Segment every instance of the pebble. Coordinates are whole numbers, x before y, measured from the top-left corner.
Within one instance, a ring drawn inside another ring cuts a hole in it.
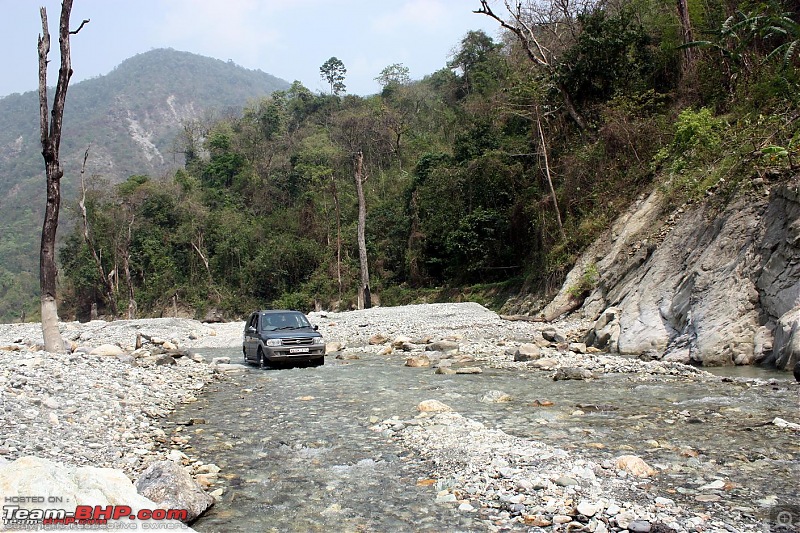
[[[577,485],[579,484],[578,481],[573,478],[566,476],[560,476],[555,480],[555,484],[559,486],[565,487]]]
[[[633,533],[649,533],[651,530],[651,526],[650,522],[643,520],[634,520],[628,524],[627,530]]]
[[[484,403],[498,403],[509,402],[513,400],[512,396],[502,391],[496,390],[491,390],[484,394],[480,401]]]
[[[598,513],[602,509],[602,505],[595,502],[590,502],[586,500],[581,500],[577,507],[577,511],[581,514],[587,517],[591,517]]]
[[[441,402],[437,400],[426,400],[418,403],[417,409],[421,412],[437,412],[452,411],[452,408],[448,405]]]
[[[438,493],[435,499],[436,503],[453,503],[457,501],[457,499],[455,495],[446,491]]]

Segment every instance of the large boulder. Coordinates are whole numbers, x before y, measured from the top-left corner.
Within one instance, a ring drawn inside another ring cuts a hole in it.
[[[142,474],[136,483],[136,490],[142,495],[157,503],[160,507],[168,509],[185,509],[190,513],[187,522],[193,521],[214,504],[214,498],[203,491],[199,484],[194,481],[186,469],[172,461],[161,461],[151,464]]]
[[[513,358],[514,362],[524,362],[533,361],[541,358],[541,350],[538,345],[531,343],[526,343],[521,345],[514,351]]]
[[[27,456],[0,466],[0,501],[6,502],[17,496],[35,496],[41,500],[38,502],[27,500],[14,503],[24,509],[60,508],[72,513],[78,505],[101,506],[129,506],[134,514],[143,509],[153,510],[160,507],[155,502],[138,493],[132,483],[121,470],[88,466],[82,467],[68,466],[42,458]],[[174,521],[160,521],[159,524],[169,524],[163,527],[181,528],[182,531],[194,531]],[[124,519],[125,525],[132,529],[137,529],[142,525],[141,521]]]
[[[459,345],[457,342],[446,340],[440,340],[428,344],[425,348],[426,351],[430,351],[441,352],[447,354],[457,354],[459,351]]]
[[[610,307],[601,314],[587,334],[585,340],[585,344],[599,349],[603,349],[613,353],[618,351],[618,345],[620,334],[620,310],[615,307]]]
[[[118,356],[124,354],[124,350],[117,345],[109,344],[103,344],[89,351],[89,355],[108,356]]]
[[[799,306],[784,314],[779,320],[773,333],[774,337],[772,349],[772,358],[776,366],[781,369],[793,370],[800,361],[800,306]]]

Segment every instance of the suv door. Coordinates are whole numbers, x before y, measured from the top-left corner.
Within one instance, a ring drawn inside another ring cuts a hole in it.
[[[259,315],[256,313],[251,315],[246,324],[244,335],[244,345],[246,356],[248,360],[256,360],[257,356],[257,343],[258,339],[257,328]]]

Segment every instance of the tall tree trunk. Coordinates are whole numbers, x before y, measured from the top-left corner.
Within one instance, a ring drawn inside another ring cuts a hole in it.
[[[84,240],[88,247],[92,255],[100,280],[104,287],[106,300],[110,308],[113,318],[118,317],[118,311],[114,291],[114,287],[110,277],[105,274],[102,264],[101,258],[90,238],[89,227],[87,212],[85,204],[86,200],[85,173],[85,168],[89,153],[89,147],[85,152],[81,172],[81,186],[82,196],[79,202],[79,206],[82,215]]]
[[[128,296],[127,319],[135,319],[137,312],[137,305],[135,299],[134,290],[130,268],[130,245],[132,238],[132,228],[135,218],[135,214],[131,212],[131,217],[128,226],[124,248],[121,252],[122,257],[123,269],[128,290]]]
[[[680,21],[683,44],[687,44],[694,41],[690,18],[688,8],[688,0],[677,0],[677,8]],[[683,61],[681,66],[684,73],[690,69],[694,60],[694,53],[692,47],[686,47],[682,49]]]
[[[332,173],[331,178],[332,195],[334,201],[337,231],[336,248],[337,271],[338,297],[340,302],[342,298],[342,284],[341,261],[341,217],[339,199],[335,181],[335,177]]]
[[[585,121],[580,113],[574,105],[568,90],[562,83],[558,83],[557,88],[562,98],[562,101],[568,114],[582,131],[587,131],[587,126]]]
[[[355,177],[358,200],[358,224],[357,231],[361,280],[358,293],[358,309],[367,309],[371,307],[371,297],[369,283],[369,279],[367,255],[365,238],[366,208],[363,187],[365,179],[363,175],[363,154],[360,150],[356,155],[356,168]]]
[[[537,108],[537,128],[542,150],[546,176],[550,190],[560,234],[562,242],[566,242],[566,237],[561,217],[556,193],[554,188],[550,171],[548,154],[548,150],[543,130],[541,123],[541,119]]]
[[[70,34],[78,32],[88,20],[83,22],[79,28],[71,33],[69,29],[69,21],[73,0],[63,0],[59,27],[60,65],[52,111],[48,114],[47,79],[47,59],[50,49],[50,38],[45,7],[40,8],[42,32],[38,39],[40,129],[42,153],[45,164],[47,186],[45,215],[42,229],[40,251],[40,283],[42,314],[42,329],[46,351],[57,353],[64,352],[64,344],[58,329],[58,317],[56,295],[57,270],[55,256],[55,245],[60,203],[60,179],[64,176],[59,154],[62,128],[63,114],[68,84],[72,73],[70,51]]]

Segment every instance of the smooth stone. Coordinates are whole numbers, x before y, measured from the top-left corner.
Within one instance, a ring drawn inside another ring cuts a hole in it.
[[[602,505],[594,502],[590,502],[586,500],[582,500],[577,507],[577,511],[581,514],[587,517],[591,517],[595,515],[599,511],[602,509]]]
[[[443,494],[438,494],[436,497],[436,503],[454,503],[458,500],[457,499],[455,495],[451,493],[447,493]]]
[[[121,355],[125,352],[119,346],[111,344],[104,344],[93,349],[89,353],[89,355],[110,356],[116,356]]]
[[[484,403],[499,403],[508,402],[512,401],[512,397],[508,394],[502,391],[496,390],[490,390],[482,397],[480,401]]]
[[[695,500],[701,502],[716,502],[722,499],[720,495],[714,494],[700,494],[695,496]]]
[[[406,359],[405,366],[410,367],[429,367],[431,364],[431,362],[427,355],[421,355],[419,356],[413,356]]]
[[[446,404],[437,400],[426,400],[418,403],[417,409],[421,412],[443,412],[452,411],[452,408]]]
[[[634,520],[629,523],[627,528],[629,532],[636,533],[649,533],[651,530],[651,525],[649,521],[643,520]]]
[[[560,476],[554,481],[556,485],[564,487],[571,486],[575,486],[579,484],[578,481],[573,478],[566,476]]]
[[[616,459],[616,466],[617,468],[637,477],[654,477],[658,472],[652,468],[642,459],[633,455],[622,455]]]

